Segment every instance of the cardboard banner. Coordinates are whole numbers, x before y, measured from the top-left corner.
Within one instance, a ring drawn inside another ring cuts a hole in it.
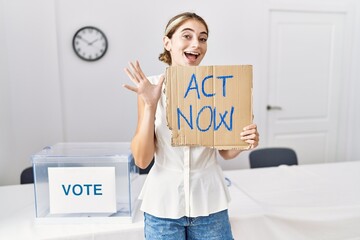
[[[166,71],[166,85],[167,117],[168,125],[172,133],[172,145],[177,146],[194,145],[212,147],[220,149],[246,149],[250,144],[240,140],[242,129],[246,126],[252,123],[252,65],[237,65],[235,66],[206,66],[188,67],[180,66],[168,67]]]

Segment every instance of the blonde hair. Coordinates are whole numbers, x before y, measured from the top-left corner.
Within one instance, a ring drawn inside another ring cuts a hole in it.
[[[189,12],[185,12],[180,14],[179,14],[170,19],[167,25],[166,26],[164,36],[166,36],[170,39],[171,39],[175,31],[186,21],[191,19],[196,20],[200,22],[205,26],[207,33],[209,33],[207,24],[203,18],[194,13]],[[168,51],[164,48],[163,52],[159,56],[159,60],[166,63],[166,64],[171,65],[172,61],[171,56],[169,51]]]

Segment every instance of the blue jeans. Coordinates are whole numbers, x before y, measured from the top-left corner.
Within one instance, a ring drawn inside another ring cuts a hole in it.
[[[233,240],[227,209],[207,216],[195,217],[183,217],[178,219],[160,218],[154,216],[144,212],[145,232],[145,239],[148,240],[219,240]]]

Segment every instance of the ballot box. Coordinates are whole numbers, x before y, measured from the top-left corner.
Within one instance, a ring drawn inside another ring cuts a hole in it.
[[[36,221],[41,222],[79,222],[83,223],[88,221],[93,222],[132,222],[134,216],[138,208],[138,198],[143,182],[132,156],[129,142],[67,142],[45,147],[39,152],[31,156],[34,174],[35,207],[36,215]]]

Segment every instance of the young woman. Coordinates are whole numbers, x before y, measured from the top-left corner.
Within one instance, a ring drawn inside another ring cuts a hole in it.
[[[125,68],[125,71],[135,86],[125,84],[124,87],[138,94],[138,123],[135,135],[132,141],[131,146],[136,165],[144,169],[150,164],[155,154],[155,162],[148,175],[140,195],[142,202],[141,209],[144,213],[145,223],[145,239],[188,239],[227,240],[233,239],[227,209],[230,198],[221,168],[218,164],[216,158],[217,152],[225,159],[232,159],[242,151],[238,150],[219,150],[203,147],[171,147],[171,131],[167,128],[166,115],[166,98],[163,92],[164,75],[146,77],[138,62],[130,63],[130,68]],[[194,13],[185,12],[174,17],[168,22],[163,39],[164,51],[158,58],[171,66],[198,66],[206,54],[209,31],[206,22],[199,16]],[[251,149],[258,145],[259,137],[256,124],[246,126],[239,137],[250,144]]]

